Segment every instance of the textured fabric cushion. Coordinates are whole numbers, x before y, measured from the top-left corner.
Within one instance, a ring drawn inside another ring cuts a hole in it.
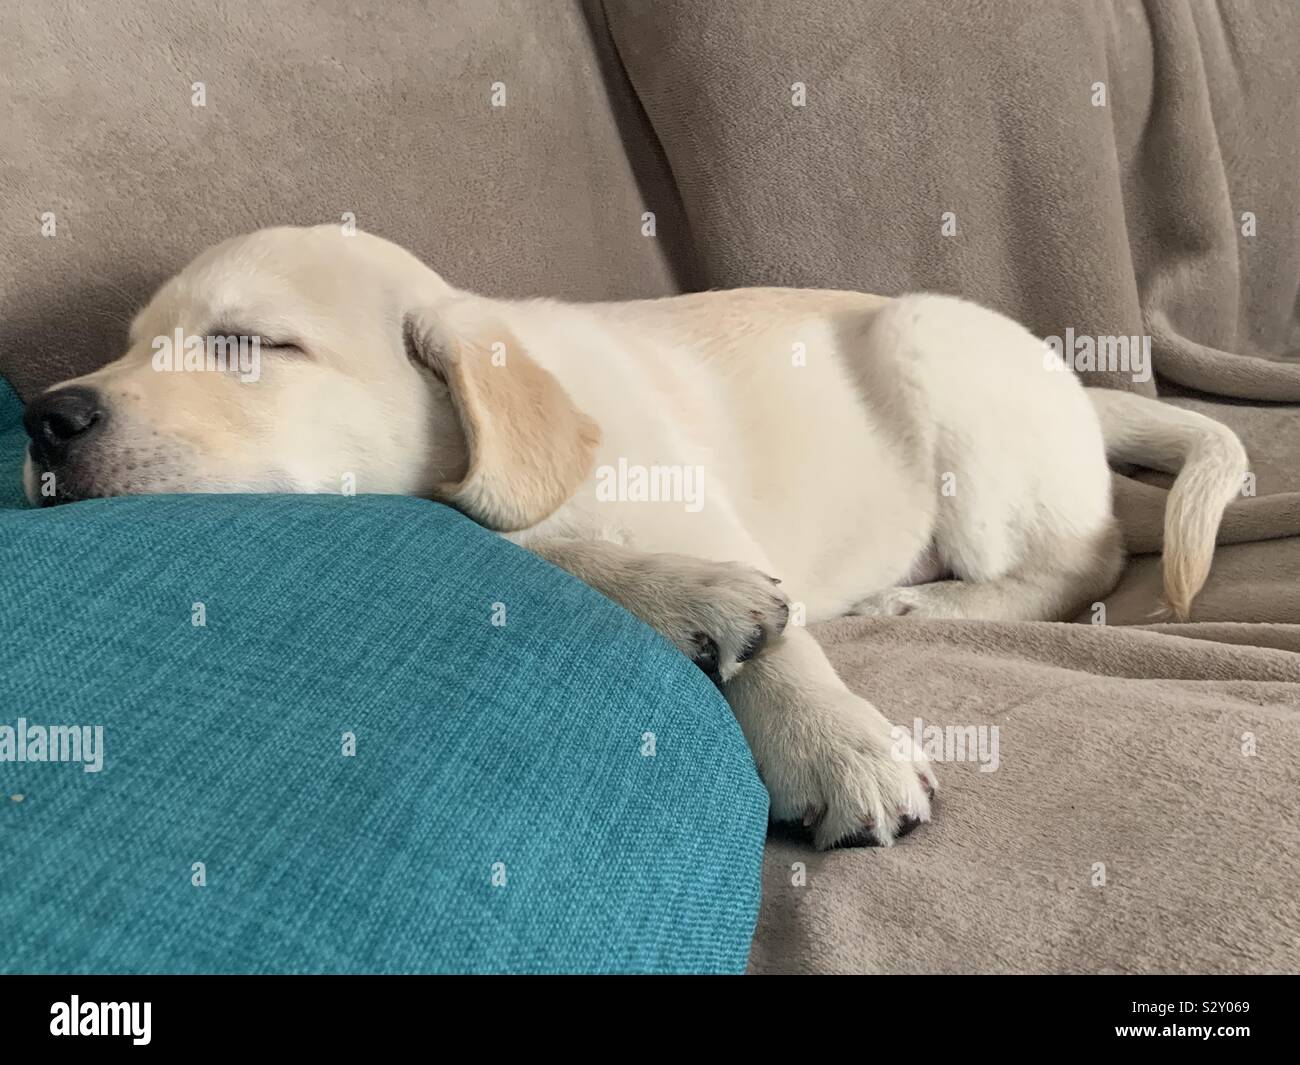
[[[406,498],[184,496],[95,500],[50,510],[16,509],[17,406],[10,392],[0,398],[0,479],[11,507],[0,510],[0,724],[103,726],[101,771],[66,762],[0,763],[0,970],[86,972],[743,971],[756,914],[767,801],[736,723],[716,690],[673,647],[600,595],[442,506]]]

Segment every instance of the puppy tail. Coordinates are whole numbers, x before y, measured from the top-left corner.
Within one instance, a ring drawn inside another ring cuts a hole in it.
[[[1202,415],[1128,392],[1098,389],[1086,390],[1100,420],[1108,458],[1176,474],[1166,505],[1164,518],[1163,579],[1165,597],[1176,619],[1187,620],[1193,598],[1202,588],[1210,571],[1217,532],[1227,504],[1240,495],[1249,466],[1245,449],[1236,435],[1226,426]]]

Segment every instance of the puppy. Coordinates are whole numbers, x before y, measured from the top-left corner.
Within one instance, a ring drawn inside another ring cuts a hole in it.
[[[268,229],[215,246],[164,285],[133,321],[127,353],[105,367],[35,398],[24,417],[31,440],[24,481],[34,503],[129,493],[186,492],[399,492],[444,501],[591,584],[654,627],[714,677],[739,720],[770,793],[773,820],[804,822],[818,845],[888,844],[930,817],[936,779],[923,757],[868,701],[845,687],[801,622],[852,614],[1019,620],[1064,620],[1111,590],[1125,560],[1111,509],[1107,458],[1177,472],[1165,521],[1164,589],[1173,613],[1183,617],[1210,570],[1216,528],[1247,467],[1243,447],[1228,429],[1199,415],[1122,392],[1085,390],[1040,341],[1010,319],[958,299],[922,294],[893,299],[842,291],[751,289],[607,305],[489,299],[458,290],[401,248],[373,236],[330,227]],[[221,357],[228,337],[242,337],[254,361]]]

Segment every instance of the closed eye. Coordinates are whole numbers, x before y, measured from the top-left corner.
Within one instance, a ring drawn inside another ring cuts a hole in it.
[[[214,338],[246,338],[250,341],[256,339],[259,351],[271,351],[284,354],[305,353],[305,350],[300,342],[291,338],[265,334],[245,328],[237,328],[213,327],[208,330],[208,336]]]

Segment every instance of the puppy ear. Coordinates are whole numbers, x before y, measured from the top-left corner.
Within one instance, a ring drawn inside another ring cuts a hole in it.
[[[404,333],[408,355],[444,382],[463,433],[468,457],[467,473],[461,480],[438,485],[434,497],[457,508],[483,526],[498,531],[520,530],[535,525],[561,506],[590,474],[601,432],[595,422],[578,410],[557,380],[528,356],[510,332],[487,325],[477,325],[469,332],[450,330],[433,313],[417,312],[404,318]]]

